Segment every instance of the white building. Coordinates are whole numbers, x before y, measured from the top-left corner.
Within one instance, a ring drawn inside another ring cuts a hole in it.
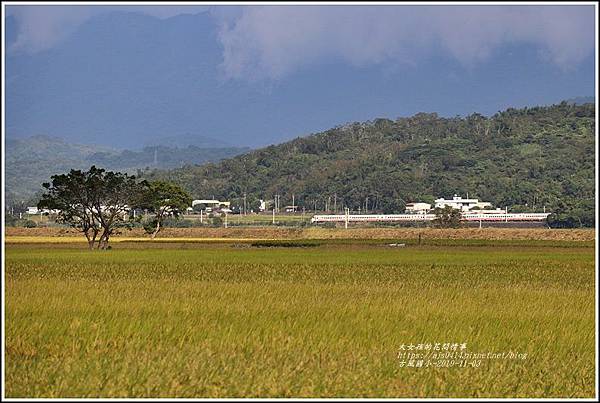
[[[410,203],[406,204],[406,207],[405,212],[408,214],[426,214],[430,209],[431,211],[431,204],[422,202],[413,202],[415,203]]]
[[[259,211],[262,212],[266,210],[267,208],[267,204],[265,200],[259,199],[259,203],[260,203],[259,207]]]
[[[211,199],[199,199],[197,200],[193,200],[192,203],[192,207],[199,204],[203,204],[207,207],[207,211],[208,210],[216,209],[222,206],[229,208],[230,206],[230,202],[228,201],[222,201]]]
[[[469,211],[476,207],[481,210],[491,207],[491,203],[487,202],[481,202],[477,199],[464,199],[460,197],[455,194],[452,199],[448,200],[443,198],[437,199],[435,201],[435,208],[443,208],[449,206],[455,209],[462,211]]]
[[[34,206],[35,207],[27,207],[26,215],[27,214],[31,215],[42,214],[57,214],[61,211],[57,209],[51,209],[53,210],[47,209],[38,209],[38,208]]]

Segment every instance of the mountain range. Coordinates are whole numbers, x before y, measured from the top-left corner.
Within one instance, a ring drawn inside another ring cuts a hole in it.
[[[179,144],[148,146],[138,150],[121,150],[105,146],[74,144],[59,138],[41,135],[22,139],[6,139],[6,157],[5,189],[7,198],[19,202],[34,198],[36,194],[42,190],[41,183],[50,181],[50,175],[64,173],[72,169],[86,169],[93,165],[107,169],[135,174],[140,170],[165,169],[175,168],[190,164],[199,164],[233,156],[248,151],[249,148],[224,146],[218,142],[212,143],[208,139],[204,147],[193,145],[182,146],[187,142],[182,140]]]

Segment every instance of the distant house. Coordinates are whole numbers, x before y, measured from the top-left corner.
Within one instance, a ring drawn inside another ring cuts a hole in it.
[[[266,210],[267,208],[267,204],[265,200],[259,199],[259,211],[262,212]]]
[[[53,210],[47,209],[39,209],[36,207],[27,207],[26,215],[27,214],[31,215],[42,214],[57,214],[61,211],[57,209],[51,209]]]
[[[290,206],[285,206],[284,209],[285,212],[296,212],[298,208],[298,206],[292,205],[288,205]]]
[[[477,199],[470,199],[468,198],[464,199],[460,197],[455,194],[452,199],[448,199],[440,198],[435,200],[435,208],[443,208],[449,206],[453,208],[464,212],[469,211],[475,208],[481,210],[491,208],[491,203],[487,202],[481,202]]]
[[[406,204],[405,212],[408,214],[426,214],[430,209],[431,211],[431,204],[422,202],[413,202],[415,203],[410,203]]]
[[[196,206],[197,205],[202,204],[206,206],[206,211],[210,211],[219,209],[222,207],[229,209],[231,203],[228,201],[221,201],[213,199],[198,199],[192,201],[192,207]]]

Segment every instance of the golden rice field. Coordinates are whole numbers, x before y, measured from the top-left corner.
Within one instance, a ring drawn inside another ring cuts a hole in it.
[[[5,387],[6,397],[593,397],[595,388],[594,246],[592,241],[565,240],[484,242],[468,239],[417,244],[413,238],[402,247],[389,247],[389,239],[323,241],[257,242],[248,236],[210,242],[173,239],[169,242],[152,242],[123,239],[107,251],[87,251],[84,243],[17,242],[7,234],[5,269],[6,284]],[[421,354],[409,367],[406,353]],[[260,239],[280,239],[266,235]]]

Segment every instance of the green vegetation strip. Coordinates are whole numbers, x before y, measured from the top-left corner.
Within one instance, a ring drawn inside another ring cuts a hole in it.
[[[198,238],[194,237],[186,238],[182,237],[172,238],[154,238],[113,237],[111,241],[113,245],[125,243],[130,244],[177,244],[181,243],[190,244],[250,244],[255,247],[309,247],[329,245],[373,245],[386,246],[403,244],[407,247],[420,246],[441,246],[524,247],[595,248],[595,241],[556,240],[519,240],[503,239],[499,240],[485,239],[441,239],[424,238],[420,240],[412,238],[408,239],[372,239],[338,238],[292,239],[284,239],[280,240],[272,239],[236,238]],[[35,236],[10,236],[5,238],[6,244],[40,244],[57,245],[75,243],[86,243],[85,237],[71,236],[67,237]]]

